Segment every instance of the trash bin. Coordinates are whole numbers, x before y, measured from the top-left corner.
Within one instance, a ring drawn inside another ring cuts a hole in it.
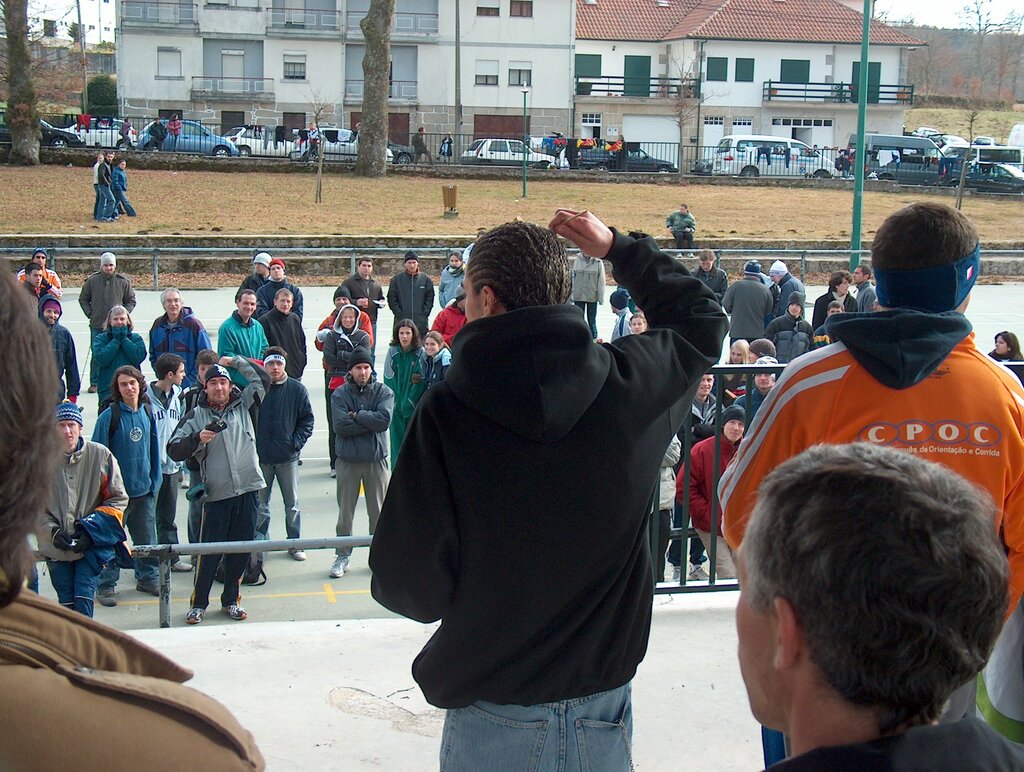
[[[457,186],[453,185],[442,185],[442,193],[444,209],[443,217],[448,218],[458,217],[457,204]]]

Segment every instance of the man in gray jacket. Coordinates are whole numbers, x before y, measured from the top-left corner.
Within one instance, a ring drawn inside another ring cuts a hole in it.
[[[765,328],[765,318],[771,316],[773,305],[772,293],[761,281],[761,265],[756,261],[748,261],[745,266],[743,279],[730,285],[724,295],[723,306],[730,315],[730,346],[739,339],[750,341],[763,337]]]
[[[205,484],[205,500],[200,529],[200,542],[245,541],[254,539],[259,492],[266,486],[260,469],[250,408],[265,398],[265,387],[257,370],[243,357],[223,357],[206,371],[204,391],[195,407],[186,414],[172,436],[167,448],[169,457],[179,462],[193,457],[199,462]],[[224,588],[221,598],[222,611],[235,621],[245,620],[248,616],[240,604],[239,581],[250,558],[245,552],[224,556],[225,570]],[[219,556],[199,556],[190,610],[185,617],[188,624],[199,624],[204,618]],[[249,383],[243,391],[231,384],[228,367],[238,370]]]
[[[388,431],[394,406],[394,392],[387,386],[374,380],[370,352],[358,346],[350,356],[348,373],[345,384],[334,391],[331,402],[331,414],[336,436],[336,486],[339,514],[336,529],[336,536],[351,536],[355,508],[362,484],[369,518],[369,534],[374,533],[389,481],[388,448]],[[331,578],[340,578],[348,569],[352,548],[338,548],[329,574]]]
[[[110,251],[103,253],[100,258],[100,270],[89,277],[83,285],[79,297],[79,304],[89,321],[90,337],[90,352],[95,338],[103,332],[104,325],[111,308],[118,305],[124,306],[130,314],[136,306],[135,294],[129,277],[116,271],[116,256]],[[89,393],[97,393],[97,367],[95,358],[91,358]]]

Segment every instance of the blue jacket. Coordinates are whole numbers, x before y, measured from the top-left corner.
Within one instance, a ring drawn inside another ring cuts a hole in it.
[[[125,171],[116,166],[112,170],[112,182],[111,187],[115,190],[127,191],[127,177]]]
[[[358,387],[349,374],[345,384],[334,391],[331,400],[331,415],[336,436],[336,451],[338,460],[353,462],[368,462],[387,459],[389,446],[388,432],[394,408],[395,394],[388,386],[373,380],[363,387]]]
[[[271,383],[259,412],[256,436],[256,450],[261,464],[281,464],[297,459],[301,450],[311,436],[314,425],[314,417],[306,387],[297,380],[288,377],[281,383]]]
[[[149,334],[150,362],[155,369],[156,360],[162,353],[172,353],[181,356],[185,361],[185,379],[183,386],[190,386],[198,383],[196,356],[200,350],[214,348],[202,322],[195,317],[190,307],[182,307],[177,323],[169,324],[166,313],[155,320]]]
[[[105,408],[97,419],[91,441],[107,446],[116,458],[120,468],[126,493],[131,499],[156,494],[162,482],[161,462],[158,431],[145,404],[140,404],[138,410],[133,410],[121,401],[119,405],[120,420],[118,429],[111,440],[110,433],[113,406]]]
[[[423,368],[423,377],[425,385],[425,389],[429,390],[434,385],[444,380],[447,371],[451,363],[451,353],[449,348],[443,348],[433,357],[424,355]]]

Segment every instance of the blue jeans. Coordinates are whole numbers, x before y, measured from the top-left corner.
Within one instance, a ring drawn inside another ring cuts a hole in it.
[[[134,545],[156,544],[155,499],[151,494],[146,496],[130,498],[124,513],[124,524]],[[154,558],[135,558],[135,576],[137,584],[158,585],[158,560]],[[119,578],[120,568],[109,564],[102,569],[99,576],[98,589],[113,591]]]
[[[583,311],[589,325],[593,338],[597,338],[598,334],[596,321],[597,313],[597,302],[574,301],[575,305]]]
[[[125,191],[118,189],[113,189],[113,194],[115,201],[115,214],[119,208],[123,208],[125,215],[132,217],[136,216],[136,212],[127,198]]]
[[[115,214],[116,204],[110,185],[97,184],[98,207],[97,218],[101,220],[112,218]]]
[[[532,706],[500,705],[481,701],[464,708],[447,711],[443,732],[440,759],[440,772],[465,772],[488,769],[503,769],[539,772],[559,770],[563,772],[596,772],[627,771],[631,769],[631,734],[632,728],[631,687],[629,683],[619,688],[584,697]]]
[[[59,604],[92,618],[94,610],[94,597],[98,576],[85,560],[68,561],[48,560],[47,562],[52,584],[57,594]]]

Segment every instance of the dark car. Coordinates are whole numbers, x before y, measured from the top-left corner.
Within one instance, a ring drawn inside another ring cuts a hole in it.
[[[410,146],[398,144],[388,140],[388,149],[393,153],[393,163],[399,165],[407,165],[412,164],[415,156],[415,149]]]
[[[677,167],[671,162],[649,156],[643,149],[628,149],[625,172],[678,172]],[[622,171],[621,163],[617,153],[600,148],[583,149],[579,152],[578,159],[579,168],[616,171]]]
[[[964,187],[982,192],[1020,195],[1024,193],[1024,172],[1009,164],[973,164],[969,170],[964,183]],[[958,178],[954,178],[953,186],[959,182]]]
[[[69,147],[85,147],[85,142],[73,132],[56,128],[49,124],[44,120],[40,120],[41,132],[41,145],[58,148]]]

